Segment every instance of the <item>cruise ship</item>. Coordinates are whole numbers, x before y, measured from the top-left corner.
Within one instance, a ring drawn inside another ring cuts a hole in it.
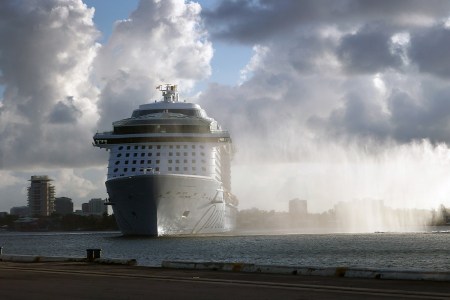
[[[176,85],[167,84],[158,87],[163,97],[162,101],[141,105],[133,111],[131,117],[113,122],[113,131],[94,134],[94,146],[106,149],[109,153],[106,187],[109,198],[107,204],[112,207],[118,225],[123,235],[142,235],[151,236],[174,235],[218,234],[232,231],[235,227],[237,210],[237,199],[231,192],[230,162],[233,154],[233,149],[229,133],[221,128],[217,121],[207,116],[206,112],[197,104],[180,101]]]

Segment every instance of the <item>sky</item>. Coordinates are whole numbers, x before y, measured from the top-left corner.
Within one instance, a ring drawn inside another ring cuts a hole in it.
[[[323,212],[341,201],[363,201],[381,200],[385,205],[396,208],[437,208],[441,203],[450,207],[450,2],[434,0],[361,1],[353,0],[260,0],[187,2],[180,0],[16,0],[0,2],[0,178],[0,211],[7,211],[14,206],[26,205],[28,181],[31,175],[47,174],[54,179],[56,195],[70,197],[78,208],[91,198],[107,197],[105,185],[108,152],[92,147],[92,137],[97,131],[110,130],[112,122],[129,116],[138,105],[160,98],[154,86],[168,82],[178,84],[182,98],[199,104],[231,133],[236,153],[232,163],[232,188],[239,200],[241,209],[256,207],[268,210],[287,210],[289,200],[295,198],[307,199],[310,212]]]

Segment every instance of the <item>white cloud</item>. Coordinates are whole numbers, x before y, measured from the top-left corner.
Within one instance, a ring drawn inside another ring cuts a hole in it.
[[[96,75],[104,84],[99,104],[101,118],[99,128],[109,128],[112,121],[128,117],[137,106],[160,96],[155,87],[162,83],[178,83],[183,92],[191,89],[196,81],[208,77],[211,71],[210,62],[213,52],[211,44],[207,39],[200,18],[200,5],[196,3],[185,3],[181,0],[170,1],[141,1],[138,7],[127,20],[117,22],[112,35],[110,39],[102,49],[96,63]]]

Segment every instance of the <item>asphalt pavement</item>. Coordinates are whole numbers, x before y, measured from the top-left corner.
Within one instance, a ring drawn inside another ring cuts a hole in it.
[[[312,276],[231,272],[204,270],[184,270],[118,265],[106,265],[93,263],[75,262],[18,263],[12,262],[0,262],[0,299],[133,299],[224,299],[228,300],[247,299],[401,299],[450,299],[450,282],[428,281],[389,280]]]

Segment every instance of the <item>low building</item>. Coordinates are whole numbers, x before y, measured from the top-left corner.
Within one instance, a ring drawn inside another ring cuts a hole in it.
[[[100,198],[93,198],[87,203],[82,203],[82,213],[85,215],[96,215],[100,216],[107,212],[107,208],[105,205],[105,200]]]
[[[100,198],[94,198],[89,201],[89,214],[96,215],[102,215],[107,212],[105,204],[105,200],[104,200]]]
[[[62,215],[71,214],[73,213],[73,203],[71,198],[65,197],[58,197],[56,198],[55,199],[55,212]]]
[[[10,214],[13,215],[17,216],[22,217],[30,216],[30,208],[27,206],[21,206],[17,207],[12,207],[10,210]]]

